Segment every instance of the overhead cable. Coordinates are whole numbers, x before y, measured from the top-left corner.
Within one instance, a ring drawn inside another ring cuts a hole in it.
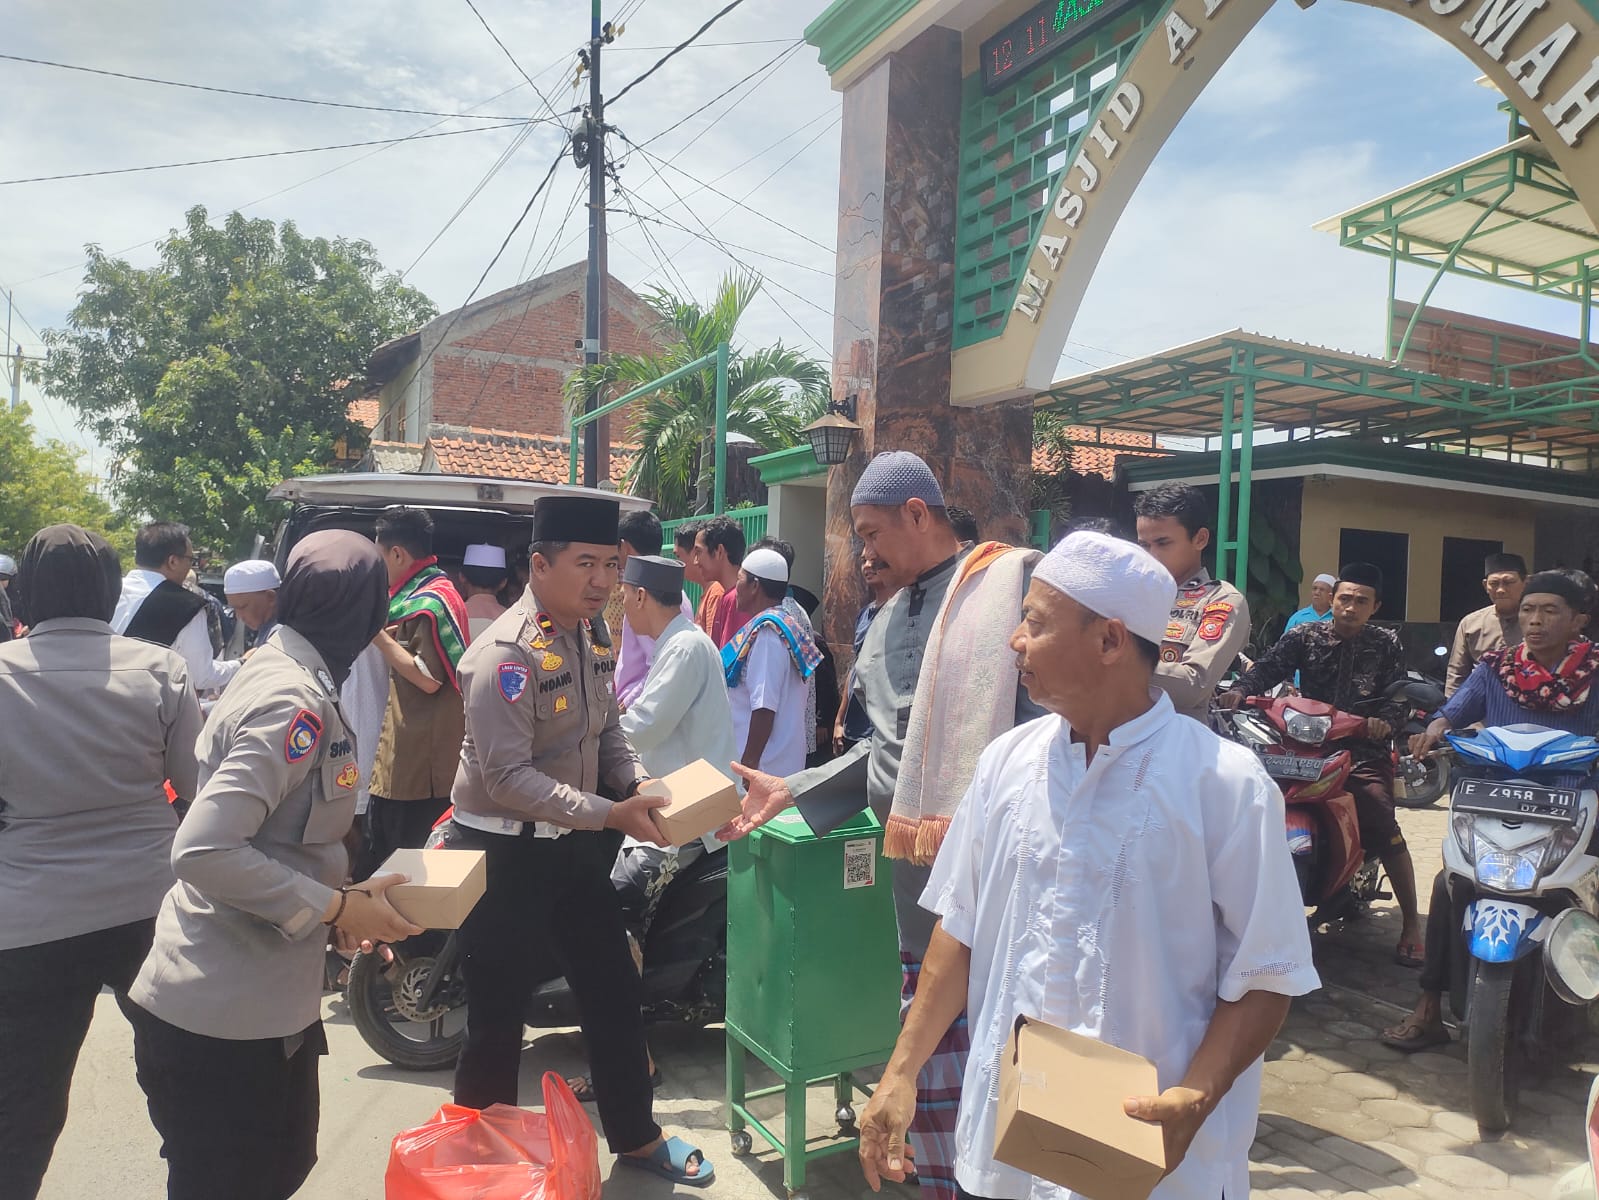
[[[554,157],[547,172],[466,298],[453,312],[449,321],[426,355],[421,358],[406,385],[397,391],[402,395],[420,375],[439,347],[445,345],[451,332],[466,309],[470,305],[524,222],[566,156],[564,148]],[[401,412],[401,428],[410,412],[410,404]],[[415,403],[419,408],[421,401],[421,392],[419,388]],[[382,421],[387,414],[386,409],[379,414],[378,422]]]
[[[479,114],[469,112],[450,112],[318,99],[179,81],[10,54],[0,53],[0,59],[125,80],[212,93],[298,104],[364,111],[481,120],[523,120],[515,115]]]
[[[485,30],[542,102],[553,118],[559,119],[559,115],[553,105],[522,66],[482,15],[472,0],[464,0]]]
[[[441,138],[521,126],[527,122],[516,120],[497,125],[484,125],[466,129],[411,135],[406,137],[342,143],[316,147],[226,156],[180,162],[0,180],[0,186],[107,176],[182,168],[195,166],[283,157],[370,146],[389,146],[400,142],[429,138]]]
[[[640,146],[648,146],[669,134],[763,72],[776,67],[785,59],[793,54],[804,43],[800,40],[796,40],[769,60],[702,105],[663,130],[648,138]],[[736,102],[729,110],[738,106]]]
[[[692,44],[696,39],[724,16],[742,4],[745,0],[732,0],[715,14],[714,14],[687,38],[665,54],[640,75],[627,84],[618,93],[604,101],[608,105],[613,104],[628,92],[659,70],[665,63]]]

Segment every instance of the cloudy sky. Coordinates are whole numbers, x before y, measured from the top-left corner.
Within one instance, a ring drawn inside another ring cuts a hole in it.
[[[1345,349],[1381,352],[1386,264],[1310,229],[1315,220],[1499,145],[1506,121],[1464,57],[1407,21],[1342,0],[1324,0],[1308,11],[1281,2],[1250,36],[1168,142],[1120,224],[1091,287],[1058,374],[1063,377],[1237,326]],[[0,60],[9,114],[3,180],[451,133],[402,143],[89,178],[0,184],[0,286],[15,293],[14,339],[39,354],[38,330],[63,325],[81,280],[84,244],[93,243],[143,266],[190,205],[296,222],[306,234],[363,238],[444,311],[463,303],[565,141],[553,120],[525,132],[490,121],[328,107],[221,95]],[[822,0],[749,0],[608,111],[608,119],[649,150],[625,158],[617,206],[638,212],[612,215],[611,273],[636,288],[665,284],[706,295],[738,259],[765,272],[770,284],[746,330],[752,340],[782,339],[825,357],[830,341],[840,104],[810,46],[793,46]],[[12,0],[5,53],[163,79],[361,105],[524,118],[551,114],[463,0],[263,0],[258,4]],[[586,7],[575,0],[476,0],[479,11],[559,115],[572,108],[575,50],[587,37]],[[579,172],[564,162],[478,295],[584,256]],[[606,18],[626,17],[626,33],[605,59],[610,96],[718,10],[726,0],[608,0]],[[1446,280],[1433,302],[1575,333],[1575,307]],[[89,444],[68,411],[24,385],[42,433]],[[752,80],[674,129],[680,119],[765,64]],[[1402,276],[1401,294],[1416,299],[1427,280],[1419,271]]]

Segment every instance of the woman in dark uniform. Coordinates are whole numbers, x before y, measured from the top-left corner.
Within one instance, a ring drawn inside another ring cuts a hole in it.
[[[347,863],[343,840],[353,821],[359,778],[355,748],[339,708],[339,686],[388,616],[387,576],[374,545],[352,532],[323,531],[301,540],[290,558],[279,594],[279,627],[239,672],[208,719],[199,739],[200,788],[172,846],[176,880],[157,917],[154,944],[123,1006],[134,1026],[137,1072],[169,1166],[168,1200],[284,1200],[299,1188],[315,1163],[319,1100],[316,1060],[327,1050],[319,1014],[327,924],[345,940],[393,941],[421,932],[394,912],[384,893],[400,876],[373,879],[359,889],[344,887]]]

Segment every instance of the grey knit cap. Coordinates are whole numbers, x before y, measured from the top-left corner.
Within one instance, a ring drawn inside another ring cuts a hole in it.
[[[852,494],[851,505],[898,507],[913,499],[921,500],[930,507],[945,507],[945,501],[940,485],[927,465],[920,457],[908,451],[894,450],[877,454],[865,468]]]

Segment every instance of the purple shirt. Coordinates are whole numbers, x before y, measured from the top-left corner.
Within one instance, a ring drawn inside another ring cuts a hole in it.
[[[614,685],[619,706],[626,708],[635,700],[642,690],[654,657],[656,640],[635,632],[625,616],[622,625],[622,635],[614,676]],[[694,611],[685,596],[682,600],[681,611],[690,621],[694,621]]]

